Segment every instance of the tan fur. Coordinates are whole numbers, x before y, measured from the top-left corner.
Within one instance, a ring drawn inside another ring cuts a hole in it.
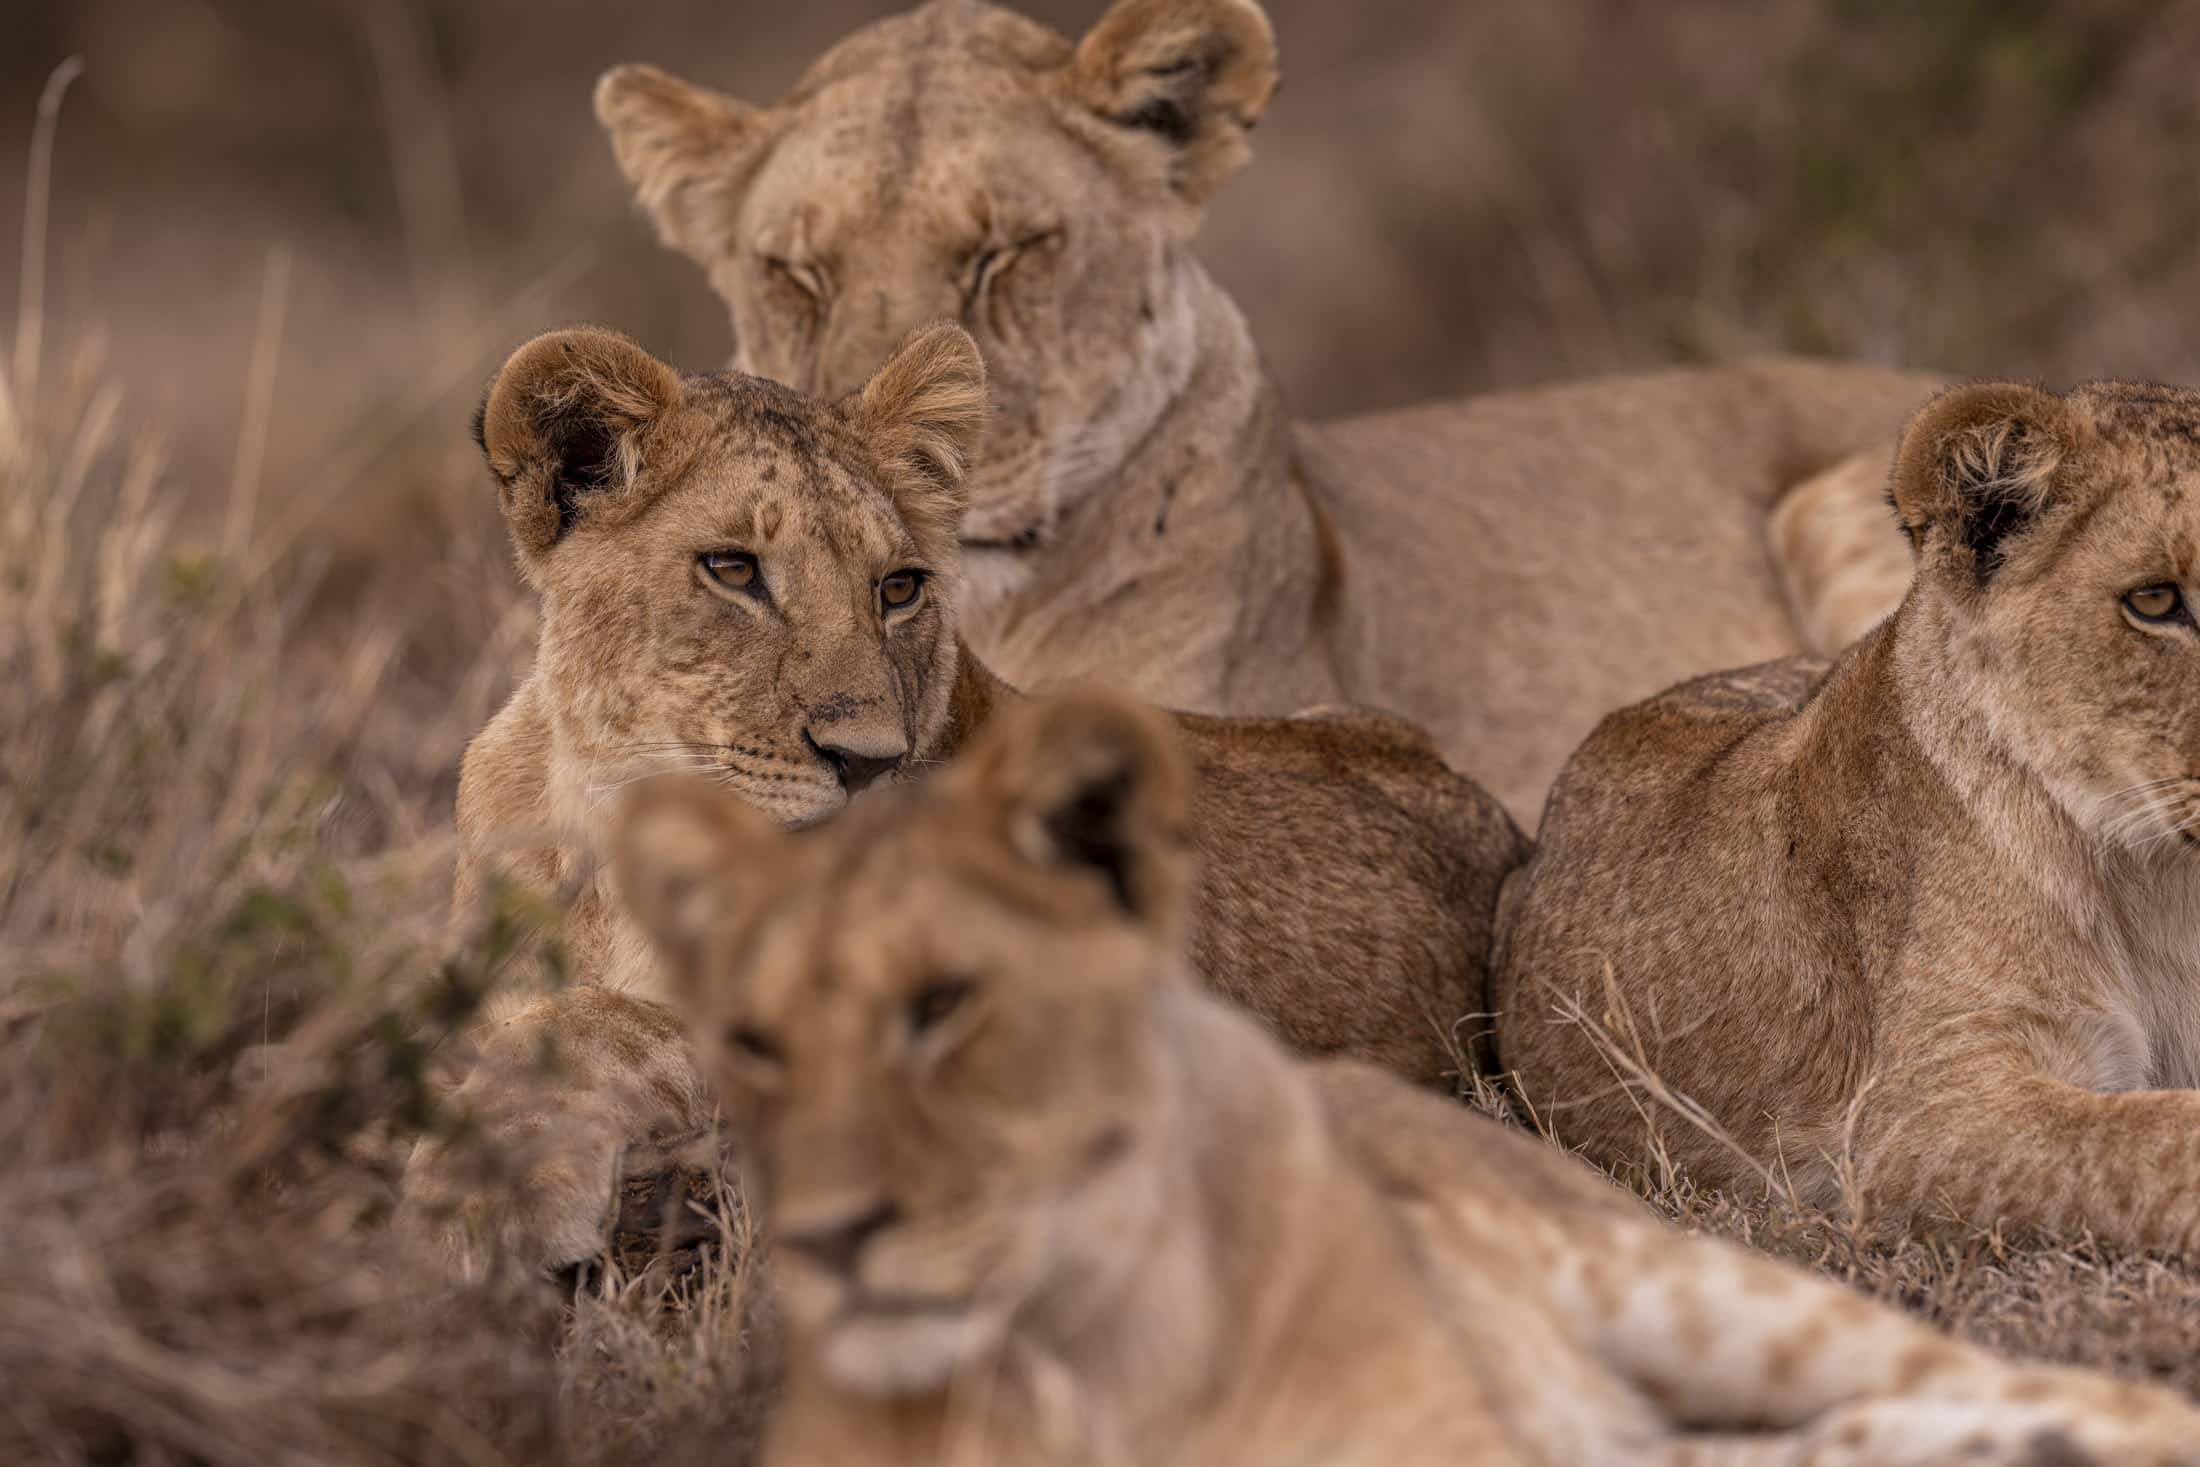
[[[624,339],[593,331],[557,333],[523,347],[490,390],[483,432],[523,564],[543,595],[541,646],[533,675],[468,749],[460,778],[458,917],[471,923],[495,872],[544,894],[577,889],[564,932],[575,975],[647,1005],[661,996],[658,967],[593,865],[616,789],[652,772],[699,771],[784,826],[835,816],[850,799],[823,749],[846,749],[912,777],[955,757],[973,732],[1018,697],[963,651],[957,638],[959,472],[977,432],[983,372],[968,336],[943,325],[918,334],[855,395],[831,405],[734,373],[680,379]],[[1525,856],[1524,840],[1496,802],[1448,768],[1422,732],[1366,710],[1324,710],[1304,718],[1175,720],[1199,770],[1189,837],[1204,859],[1191,949],[1207,979],[1307,1053],[1348,1055],[1424,1080],[1450,1073],[1475,1032],[1499,880]],[[568,993],[503,999],[506,1048],[593,1054],[613,1040],[621,1015]],[[564,1240],[597,1221],[601,1205],[520,1190],[510,1231]],[[616,1149],[603,1140],[636,1119],[625,1102],[599,1117],[592,1088],[568,1094],[587,1153],[571,1169],[607,1180]],[[576,492],[557,465],[610,457],[629,439],[640,444],[635,474]],[[757,556],[754,595],[712,586],[697,558],[726,547]],[[914,566],[929,572],[913,607],[886,611],[878,587],[890,573]],[[681,393],[644,413],[624,385],[671,378]],[[562,501],[575,505],[562,536],[541,542]],[[557,1132],[534,1108],[507,1129]],[[606,381],[617,387],[597,418],[587,408]],[[516,413],[513,404],[558,404],[555,413]],[[685,1104],[662,1127],[697,1123]]]
[[[1187,979],[1189,767],[1162,719],[1120,701],[1085,699],[1004,711],[955,770],[864,804],[825,828],[786,836],[723,792],[668,779],[632,796],[617,851],[627,898],[662,948],[701,1063],[723,1098],[763,1216],[789,1328],[789,1387],[764,1453],[770,1467],[1017,1463],[1094,1467],[1278,1467],[1640,1464],[2144,1464],[2192,1462],[2200,1415],[2168,1394],[2069,1372],[2011,1368],[1824,1283],[1735,1247],[1675,1234],[1560,1154],[1361,1066],[1303,1064]],[[1085,833],[1068,845],[1046,836],[1067,822]]]
[[[1822,676],[1794,664],[1706,678],[1612,716],[1558,781],[1537,856],[1507,891],[1495,972],[1502,1060],[1562,1138],[1614,1163],[1643,1152],[1644,1114],[1590,1035],[1558,1012],[1570,1003],[1807,1196],[1832,1203],[1848,1181],[1869,1213],[1928,1225],[1948,1217],[2189,1253],[2200,1245],[2200,637],[2187,616],[2150,626],[2123,604],[2134,589],[2200,584],[2200,393],[2110,382],[2058,397],[2015,384],[1963,388],[1936,399],[1904,435],[1892,490],[1918,555],[1916,582],[1898,613]],[[1704,1182],[1739,1186],[1754,1176],[1734,1152],[1668,1115],[1662,1125],[1673,1154]]]
[[[1883,493],[1890,472],[1886,454],[1876,451],[1857,454],[1802,482],[1776,505],[1767,524],[1768,547],[1788,605],[1806,648],[1845,649],[1885,618],[1905,595],[1912,575],[1907,559],[1892,558],[1884,519],[1858,516],[1855,506]]]
[[[1035,22],[975,0],[940,0],[858,31],[821,58],[778,106],[753,108],[640,65],[611,70],[597,88],[597,112],[661,237],[702,265],[731,313],[739,367],[826,396],[851,390],[898,336],[932,317],[960,318],[982,345],[995,409],[965,524],[968,636],[992,667],[1019,685],[1098,679],[1173,707],[1216,713],[1276,713],[1332,700],[1385,706],[1432,730],[1442,751],[1531,822],[1562,759],[1606,711],[1689,675],[1814,647],[1796,629],[1838,638],[1892,608],[1908,571],[1870,478],[1821,484],[1803,543],[1766,545],[1766,514],[1787,489],[1850,454],[1886,442],[1934,384],[1907,373],[1782,361],[1630,377],[1317,425],[1293,423],[1263,368],[1242,315],[1191,254],[1204,202],[1239,165],[1278,76],[1274,34],[1252,0],[1119,0],[1076,45]],[[1788,614],[1781,585],[1818,586],[1819,535],[1878,566],[1843,585],[1879,584],[1883,602]]]

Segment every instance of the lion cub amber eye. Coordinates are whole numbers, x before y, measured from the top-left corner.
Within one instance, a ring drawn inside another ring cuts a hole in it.
[[[744,590],[751,588],[757,578],[758,567],[754,557],[745,553],[728,550],[714,550],[699,556],[699,562],[705,573],[713,580],[729,589]]]
[[[888,575],[879,582],[879,592],[882,604],[886,610],[904,609],[916,600],[924,580],[923,573],[915,570],[903,570]]]
[[[909,1024],[913,1033],[922,1034],[936,1027],[964,1007],[974,991],[974,984],[967,980],[947,979],[929,983],[914,996],[909,1007]]]
[[[2168,621],[2178,616],[2183,609],[2181,594],[2174,585],[2161,584],[2134,590],[2126,594],[2125,603],[2132,613],[2142,620],[2152,622]]]

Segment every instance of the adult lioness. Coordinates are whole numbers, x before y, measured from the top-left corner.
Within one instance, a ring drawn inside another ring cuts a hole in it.
[[[851,390],[900,334],[933,317],[959,318],[982,344],[996,408],[965,524],[971,645],[1011,682],[1098,678],[1176,708],[1259,714],[1341,699],[1389,707],[1421,724],[1528,822],[1562,760],[1605,712],[1686,676],[1799,650],[1776,568],[1807,595],[1832,580],[1881,588],[1835,614],[1797,608],[1833,651],[1897,602],[1909,573],[1872,485],[1820,484],[1836,501],[1766,553],[1766,514],[1789,487],[1858,448],[1884,446],[1934,384],[1903,373],[1786,361],[1624,378],[1314,426],[1292,423],[1235,307],[1192,257],[1191,242],[1209,197],[1239,165],[1277,82],[1276,40],[1253,0],[1119,0],[1080,42],[975,0],[942,0],[860,30],[819,60],[779,106],[757,108],[638,65],[607,73],[595,101],[618,158],[665,241],[703,264],[732,317],[741,368],[828,396]],[[1817,563],[1861,558],[1874,568],[1837,574]]]
[[[599,331],[554,332],[519,349],[489,389],[480,430],[522,565],[544,600],[536,671],[466,752],[459,793],[458,912],[471,919],[486,874],[500,869],[543,891],[587,880],[566,925],[581,988],[543,1000],[497,1032],[465,1093],[505,1133],[576,1139],[508,1213],[523,1251],[545,1238],[555,1262],[592,1253],[613,1153],[661,1115],[692,1125],[707,1105],[657,1011],[658,967],[587,858],[600,844],[609,793],[639,773],[705,770],[777,822],[799,826],[833,814],[870,781],[947,761],[1012,693],[960,648],[956,633],[961,475],[984,412],[983,366],[967,334],[945,324],[918,334],[845,403],[830,405],[737,373],[685,378],[624,339]],[[1421,1079],[1441,1075],[1461,1046],[1452,1030],[1479,1005],[1498,881],[1525,856],[1520,834],[1493,799],[1450,770],[1417,729],[1381,715],[1341,711],[1291,720],[1178,719],[1200,770],[1190,835],[1206,858],[1193,955],[1210,981],[1307,1052],[1348,1054]],[[548,1029],[568,1062],[547,1084],[531,1081]]]
[[[2186,599],[2200,579],[2200,393],[2101,383],[2059,397],[2010,384],[1959,389],[1933,401],[1903,437],[1891,493],[1917,554],[1916,584],[1897,614],[1811,686],[1812,668],[1783,665],[1692,682],[1608,719],[1559,779],[1536,857],[1507,893],[1495,978],[1501,1057],[1563,1138],[1615,1162],[1640,1148],[1643,1119],[1589,1033],[1553,1013],[1578,1006],[1592,1023],[1808,1193],[1832,1202],[1842,1162],[1874,1212],[2094,1233],[2124,1244],[2191,1251],[2200,1239],[2200,794],[2200,643]],[[1665,1143],[1703,1180],[1736,1183],[1747,1171],[1727,1149],[1676,1123]]]
[[[2147,1464],[2200,1461],[2200,1414],[2171,1396],[2070,1372],[2011,1368],[1824,1283],[1731,1246],[1679,1234],[1555,1151],[1360,1066],[1302,1064],[1186,979],[1188,768],[1163,719],[1127,703],[1097,698],[1004,711],[957,767],[813,831],[782,835],[734,796],[673,779],[637,790],[621,823],[618,863],[628,904],[660,944],[699,1056],[727,1105],[761,1200],[790,1331],[789,1389],[765,1454],[772,1467],[1012,1463],[1168,1467],[1528,1464]]]

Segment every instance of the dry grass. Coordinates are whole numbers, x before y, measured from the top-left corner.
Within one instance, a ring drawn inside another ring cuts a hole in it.
[[[489,912],[470,941],[446,939],[449,777],[464,741],[506,691],[532,623],[495,540],[446,542],[436,568],[372,567],[332,586],[326,559],[297,550],[276,497],[259,495],[254,413],[228,491],[189,497],[168,478],[159,446],[136,433],[95,345],[43,333],[43,298],[31,271],[12,359],[0,369],[0,733],[0,1381],[0,1461],[19,1462],[454,1464],[744,1461],[770,1375],[751,1366],[751,1332],[769,1324],[737,1213],[721,1245],[675,1289],[613,1273],[575,1299],[534,1278],[445,1283],[387,1227],[396,1169],[414,1136],[464,1127],[435,1104],[431,1074],[522,945],[517,913]]]

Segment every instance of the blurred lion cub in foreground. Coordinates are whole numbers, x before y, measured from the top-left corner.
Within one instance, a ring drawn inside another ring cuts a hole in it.
[[[789,834],[710,784],[664,778],[630,794],[614,840],[624,899],[659,950],[700,1062],[728,1108],[763,1213],[790,1327],[789,1388],[768,1442],[772,1466],[948,1463],[1175,1464],[1894,1464],[2199,1461],[2200,1416],[2170,1395],[2074,1372],[2014,1368],[1766,1258],[1670,1230],[1563,1155],[1366,1067],[1296,1061],[1249,1019],[1204,992],[1187,970],[1192,769],[1161,716],[1126,702],[1087,697],[1004,710],[954,769],[867,802],[820,829]]]

